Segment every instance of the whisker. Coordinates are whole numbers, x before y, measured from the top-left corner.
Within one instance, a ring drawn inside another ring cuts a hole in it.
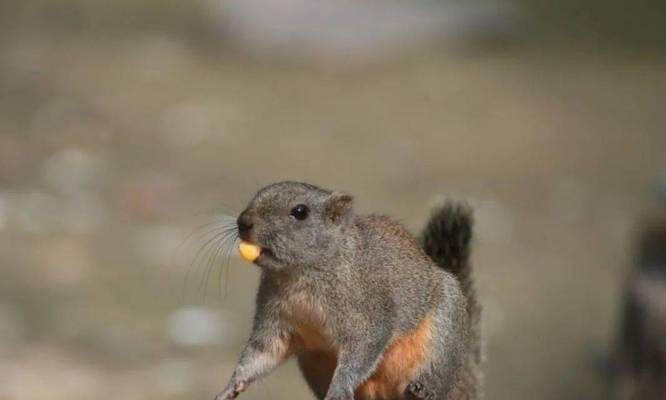
[[[221,257],[224,257],[224,262],[219,265],[218,274],[218,283],[221,289],[222,273],[224,269],[225,272],[224,287],[224,297],[226,297],[228,290],[228,274],[230,267],[231,255],[236,248],[236,245],[240,239],[237,231],[235,231],[234,234],[229,237],[223,246],[225,247],[221,253]]]
[[[220,265],[220,267],[218,270],[218,285],[221,287],[223,269],[225,271],[224,288],[224,294],[225,298],[228,291],[228,274],[230,267],[231,254],[234,250],[239,239],[238,233],[237,232],[229,238],[227,246],[222,255],[225,259],[224,263]]]
[[[228,212],[233,209],[222,204],[216,211],[198,213],[199,216],[208,216],[208,220],[192,228],[181,244],[181,247],[193,242],[198,244],[185,274],[182,291],[184,297],[188,286],[196,274],[202,274],[197,285],[204,301],[206,301],[209,282],[215,268],[219,268],[218,277],[218,293],[221,293],[222,287],[221,280],[222,270],[227,263],[227,271],[234,245],[238,239],[238,232],[236,212]]]
[[[202,247],[195,260],[198,270],[200,265],[203,270],[203,273],[199,285],[199,291],[201,292],[205,278],[205,274],[207,263],[203,261],[208,258],[213,247],[216,241],[219,234],[216,234],[209,238],[206,242]],[[205,295],[204,298],[205,301]]]
[[[224,215],[220,216],[217,216],[217,218],[199,225],[193,228],[189,233],[183,240],[183,244],[187,243],[191,239],[196,235],[202,235],[212,230],[220,228],[235,227],[236,225],[236,218],[229,216]]]
[[[239,236],[232,236],[229,240],[229,244],[226,248],[221,254],[224,259],[224,261],[220,266],[218,270],[218,275],[217,279],[218,283],[218,286],[220,290],[220,294],[222,294],[222,281],[223,271],[229,268],[230,261],[230,257],[232,252],[235,247],[235,244]],[[225,280],[224,291],[224,295],[226,298],[227,288],[227,283]]]
[[[191,274],[196,272],[204,259],[206,258],[215,242],[228,233],[233,232],[237,230],[235,218],[223,215],[218,217],[213,220],[194,229],[186,239],[184,243],[195,237],[203,237],[204,243],[199,247],[190,263],[186,272],[182,291],[185,293]]]
[[[205,303],[208,282],[208,278],[213,264],[214,264],[214,260],[212,257],[219,243],[224,237],[233,231],[229,229],[228,230],[224,230],[216,234],[206,242],[205,246],[206,250],[203,258],[207,261],[203,264],[204,272],[200,284],[199,290],[203,290],[203,300]]]
[[[237,229],[228,229],[216,235],[213,242],[209,247],[204,276],[202,277],[204,281],[203,287],[204,293],[204,302],[207,296],[208,281],[209,281],[211,273],[217,264],[220,254],[228,247],[227,244],[230,238],[235,238],[237,235]]]
[[[224,242],[221,242],[216,255],[216,258],[219,258],[220,256],[225,257],[225,254],[230,254],[233,247],[233,243],[235,242],[236,235],[234,231],[234,234],[230,235]],[[218,296],[222,295],[221,280],[220,278],[222,269],[224,269],[224,265],[222,264],[218,266],[218,277],[217,281],[218,291]],[[229,242],[229,245],[226,243]]]
[[[208,282],[211,273],[215,267],[219,259],[219,255],[224,248],[229,237],[233,237],[235,234],[235,230],[231,231],[225,232],[217,236],[217,239],[215,243],[213,243],[213,248],[209,255],[207,262],[207,266],[206,270],[205,277],[206,282],[204,288],[204,300],[207,294]],[[219,287],[218,290],[219,293]]]
[[[233,232],[226,235],[217,243],[215,251],[213,253],[213,260],[209,266],[207,274],[210,276],[214,269],[218,267],[219,263],[220,256],[226,249],[229,238],[234,237],[234,232]],[[219,283],[218,282],[217,288],[218,296],[221,290]]]

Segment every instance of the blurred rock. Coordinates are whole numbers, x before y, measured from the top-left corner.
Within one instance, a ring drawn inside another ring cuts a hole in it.
[[[190,347],[206,346],[220,344],[228,344],[232,342],[235,330],[230,322],[230,315],[201,306],[195,307],[194,306],[180,309],[172,313],[168,319],[166,329],[169,339],[179,346]]]
[[[496,30],[505,24],[503,12],[490,2],[473,4],[449,1],[342,0],[331,2],[315,2],[304,0],[230,0],[223,2],[211,0],[205,2],[214,17],[220,19],[221,28],[246,49],[261,54],[281,52],[291,55],[295,54],[332,61],[346,61],[373,58],[396,50],[408,48],[427,40],[452,41],[463,35],[490,29]]]
[[[6,214],[7,218],[22,231],[33,233],[49,233],[58,232],[81,233],[90,233],[98,229],[105,219],[107,211],[106,206],[99,195],[93,192],[73,192],[63,196],[57,196],[41,190],[33,190],[26,192],[21,192],[8,196],[8,200],[3,204],[0,196],[0,229],[2,225],[1,220],[4,212],[11,208],[11,214]]]
[[[59,193],[67,195],[82,191],[91,187],[101,168],[102,164],[101,160],[91,153],[76,149],[64,149],[59,151],[49,158],[44,164],[42,174],[44,182],[52,189]]]
[[[54,196],[45,192],[37,190],[33,190],[25,193],[20,193],[13,197],[11,204],[12,214],[16,224],[19,229],[29,233],[41,233],[52,232],[61,228],[61,213],[59,200]]]

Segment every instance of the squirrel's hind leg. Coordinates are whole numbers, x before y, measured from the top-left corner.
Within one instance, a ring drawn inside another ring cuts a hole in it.
[[[476,370],[479,368],[474,359],[472,342],[475,340],[465,308],[461,306],[464,302],[452,297],[450,293],[445,292],[437,302],[436,310],[433,317],[432,343],[428,359],[419,372],[413,378],[404,391],[404,399],[409,400],[479,400],[478,385]]]

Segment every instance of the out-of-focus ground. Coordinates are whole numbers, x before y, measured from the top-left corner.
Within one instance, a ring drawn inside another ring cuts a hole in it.
[[[586,38],[539,43],[510,34],[515,42],[439,46],[435,39],[385,57],[346,62],[343,49],[332,58],[315,56],[315,62],[292,62],[259,57],[228,42],[224,26],[209,8],[186,10],[176,2],[126,2],[110,11],[72,1],[58,7],[35,0],[1,5],[4,24],[0,48],[0,399],[210,399],[225,383],[249,330],[258,271],[235,257],[208,272],[201,263],[189,266],[203,237],[187,233],[219,211],[236,213],[260,186],[281,179],[303,180],[354,193],[358,211],[389,213],[417,231],[432,204],[445,196],[468,199],[476,208],[475,272],[482,297],[488,353],[486,393],[491,399],[603,399],[603,365],[615,337],[622,282],[631,259],[635,227],[643,216],[660,207],[654,185],[666,170],[666,59],[657,51],[639,45],[601,50]],[[307,399],[311,397],[291,362],[244,395],[248,399]]]

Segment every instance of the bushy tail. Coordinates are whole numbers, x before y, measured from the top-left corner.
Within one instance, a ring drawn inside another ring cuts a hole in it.
[[[470,315],[476,316],[478,312],[477,302],[471,274],[470,249],[473,222],[472,211],[468,205],[450,202],[446,202],[432,211],[430,218],[421,235],[421,240],[425,253],[432,258],[439,267],[454,274],[459,280],[464,294],[467,298]]]
[[[464,375],[469,382],[462,384],[469,387],[471,391],[480,390],[483,379],[480,366],[484,361],[484,346],[481,337],[481,309],[476,294],[471,273],[470,248],[472,237],[473,218],[471,208],[465,204],[447,202],[433,210],[429,220],[422,232],[420,239],[425,253],[432,258],[439,267],[455,275],[459,281],[466,300],[466,309],[469,319],[469,361]],[[480,391],[473,398],[482,398]]]

